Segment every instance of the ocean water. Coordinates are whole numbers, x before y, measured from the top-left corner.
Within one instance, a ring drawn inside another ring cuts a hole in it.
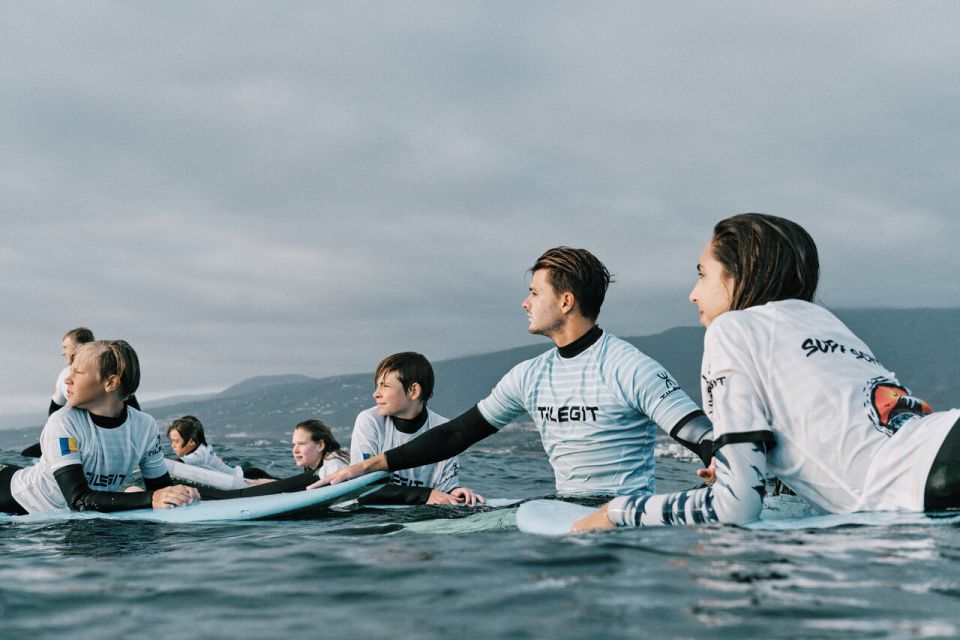
[[[483,510],[420,507],[404,510],[350,509],[301,520],[193,525],[171,525],[84,520],[41,524],[0,522],[0,638],[452,638],[693,638],[954,638],[960,636],[960,528],[954,525],[857,526],[780,532],[721,526],[628,530],[557,539],[523,535],[515,528],[515,508]],[[533,434],[519,430],[490,438],[462,457],[463,481],[489,497],[541,497],[553,491],[552,475]],[[216,444],[220,455],[293,474],[294,470],[285,441],[236,438]],[[665,449],[658,463],[658,488],[668,490],[695,485],[694,464]],[[27,463],[10,450],[0,453],[3,462]]]

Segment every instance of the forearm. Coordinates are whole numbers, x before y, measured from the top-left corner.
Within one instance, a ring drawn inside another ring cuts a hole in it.
[[[210,487],[198,487],[201,498],[211,500],[227,499],[258,496],[303,491],[309,485],[317,480],[316,476],[310,473],[302,473],[294,476],[262,484],[254,485],[245,488],[229,490],[218,489]]]
[[[609,503],[608,514],[610,521],[619,526],[647,526],[690,525],[711,523],[742,524],[757,519],[761,511],[765,494],[765,449],[762,443],[744,442],[725,446],[714,454],[717,461],[717,480],[713,486],[667,494],[640,496],[621,496]]]
[[[413,487],[390,484],[388,484],[374,492],[366,495],[358,499],[358,503],[367,505],[388,504],[396,504],[421,505],[426,504],[430,496],[432,489],[428,487]]]
[[[436,463],[462,453],[473,444],[498,431],[485,420],[476,406],[463,414],[441,426],[432,429],[403,445],[383,453],[386,468],[380,468],[381,461],[373,462],[382,456],[376,456],[364,462],[365,471],[408,469]],[[365,466],[370,462],[370,469]]]
[[[142,492],[119,492],[97,491],[90,489],[80,465],[71,465],[54,471],[54,477],[70,509],[76,511],[89,511],[110,512],[146,508],[152,508],[153,490]]]

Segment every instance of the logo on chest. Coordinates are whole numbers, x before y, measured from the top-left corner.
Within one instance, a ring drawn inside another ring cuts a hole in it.
[[[537,409],[541,421],[562,423],[567,422],[575,422],[596,421],[599,408],[598,406],[574,405],[576,406],[563,406],[559,407],[545,406],[538,406]]]

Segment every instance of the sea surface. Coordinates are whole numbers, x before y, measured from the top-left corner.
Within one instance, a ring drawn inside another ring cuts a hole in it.
[[[403,638],[573,638],[955,638],[960,636],[960,526],[928,523],[894,526],[855,526],[779,532],[720,526],[626,530],[557,539],[530,536],[515,529],[515,508],[488,510],[418,507],[404,510],[349,509],[302,520],[186,525],[81,520],[52,523],[0,522],[0,638]],[[552,474],[533,431],[512,426],[461,457],[464,483],[491,498],[537,498],[553,492]],[[285,439],[235,435],[214,445],[230,461],[251,463],[284,475],[296,472]],[[657,475],[660,491],[695,485],[694,463],[662,445]],[[22,443],[0,440],[2,462],[30,464],[16,453]]]

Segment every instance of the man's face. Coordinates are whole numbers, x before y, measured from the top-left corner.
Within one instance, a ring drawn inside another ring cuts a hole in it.
[[[529,289],[529,294],[522,303],[522,307],[527,313],[529,323],[528,330],[531,334],[537,334],[549,337],[563,326],[564,316],[562,312],[560,299],[550,283],[548,270],[540,269],[533,273]]]

